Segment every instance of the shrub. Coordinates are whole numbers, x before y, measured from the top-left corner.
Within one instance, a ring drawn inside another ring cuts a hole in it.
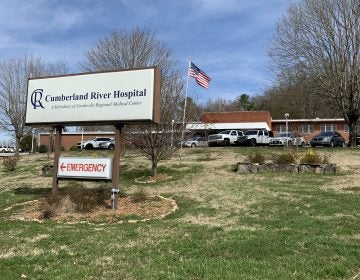
[[[96,189],[87,189],[79,184],[75,184],[75,186],[70,187],[66,189],[62,193],[55,197],[49,197],[47,200],[48,206],[46,206],[42,214],[43,218],[50,218],[54,216],[58,213],[77,213],[75,212],[86,213],[90,212],[98,206],[102,205],[106,205],[106,200],[110,198],[110,189],[106,189],[101,187]]]
[[[322,158],[322,163],[325,164],[330,164],[330,155],[324,155]]]
[[[274,162],[278,164],[292,164],[296,162],[296,158],[294,154],[290,152],[286,152],[288,153],[283,153],[275,155],[275,157]]]
[[[42,168],[42,175],[46,177],[52,177],[53,175],[53,171],[54,167],[53,164],[44,164]]]
[[[40,219],[50,219],[56,216],[54,209],[49,206],[48,206],[40,213],[39,218]]]
[[[46,145],[40,145],[38,148],[38,152],[41,153],[47,153],[48,149],[48,146]]]
[[[16,167],[18,160],[16,157],[7,157],[3,159],[3,165],[7,171],[13,171],[17,168]]]
[[[252,153],[248,155],[248,159],[250,163],[254,163],[263,164],[265,161],[265,156],[259,153]]]
[[[327,163],[329,162],[329,158],[325,156],[323,158],[312,149],[308,149],[301,158],[300,161],[300,163],[305,164],[318,164]]]
[[[33,139],[33,135],[30,133],[22,137],[19,144],[19,148],[23,150],[24,151],[31,151],[32,145],[32,143],[34,139],[34,144],[36,147],[36,138]]]
[[[77,151],[78,149],[76,145],[74,145],[70,147],[69,150],[70,151]]]
[[[145,190],[144,188],[140,187],[139,187],[137,191],[133,193],[131,197],[132,197],[132,201],[137,203],[139,202],[143,202],[147,200],[148,200],[148,194]]]
[[[128,196],[124,189],[122,188],[120,188],[118,194],[119,197],[124,198]]]
[[[77,206],[72,200],[70,196],[71,195],[66,195],[63,197],[61,197],[57,206],[58,206],[58,212],[63,213],[73,213],[78,212],[77,210]]]
[[[105,191],[101,189],[102,190],[94,189],[87,189],[83,188],[73,187],[73,188],[68,189],[67,194],[72,202],[75,204],[75,208],[77,212],[90,212],[94,209],[99,205],[104,204],[106,199],[110,197],[110,194],[106,196],[105,195]]]

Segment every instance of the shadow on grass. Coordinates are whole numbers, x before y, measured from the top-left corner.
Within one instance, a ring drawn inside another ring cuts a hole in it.
[[[17,195],[23,195],[43,197],[48,197],[51,193],[51,188],[33,188],[25,186],[21,187],[19,187],[15,189],[14,190],[14,194]]]

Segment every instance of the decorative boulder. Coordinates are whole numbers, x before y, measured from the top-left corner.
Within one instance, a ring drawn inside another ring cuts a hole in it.
[[[248,173],[254,173],[267,172],[271,171],[275,172],[308,173],[315,173],[324,174],[322,173],[329,174],[336,173],[336,164],[265,164],[251,163],[247,163],[237,162],[237,173],[243,174]]]

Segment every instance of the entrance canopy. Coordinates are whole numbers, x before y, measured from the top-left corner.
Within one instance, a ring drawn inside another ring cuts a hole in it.
[[[258,129],[262,129],[271,130],[271,129],[267,123],[268,122],[246,122],[242,123],[189,123],[186,125],[186,129],[189,130],[193,131],[200,130],[204,131],[205,130],[225,130],[230,129],[243,130]]]

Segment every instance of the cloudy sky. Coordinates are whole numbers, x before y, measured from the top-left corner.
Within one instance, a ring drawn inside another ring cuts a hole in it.
[[[231,100],[243,93],[251,95],[261,94],[270,83],[273,77],[270,71],[267,50],[270,39],[274,33],[277,21],[287,10],[289,0],[125,0],[31,0],[27,1],[17,0],[0,0],[0,60],[27,55],[39,57],[48,62],[65,60],[73,73],[80,72],[79,63],[84,60],[84,51],[91,49],[97,41],[117,29],[131,30],[136,27],[145,27],[157,33],[157,39],[171,48],[180,68],[186,77],[189,58],[212,78],[209,90],[203,89],[190,80],[189,95],[193,95],[202,100],[221,98]]]
[[[69,1],[55,0],[0,0],[0,60],[29,54],[42,57],[46,61],[66,60],[72,72],[79,72],[79,64],[84,58],[84,51],[93,47],[97,41],[116,29],[132,29],[136,27],[146,27],[155,32],[159,40],[171,48],[186,76],[189,55],[195,64],[207,73],[212,79],[211,86],[208,90],[196,89],[205,98],[221,97],[227,99],[232,99],[243,92],[252,95],[261,94],[271,80],[271,76],[266,49],[276,26],[279,17],[285,13],[289,2],[288,0],[130,0],[73,0]]]

